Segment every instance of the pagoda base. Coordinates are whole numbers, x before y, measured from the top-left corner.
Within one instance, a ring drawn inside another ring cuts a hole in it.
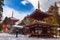
[[[43,38],[54,38],[54,36],[49,34],[29,34],[26,36],[31,37],[37,37],[40,38],[38,37]]]

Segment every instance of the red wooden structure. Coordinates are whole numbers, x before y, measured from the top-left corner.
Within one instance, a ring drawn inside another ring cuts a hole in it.
[[[15,24],[18,20],[19,22],[19,20],[15,18],[11,18],[12,25],[13,24]]]
[[[2,25],[3,29],[3,32],[7,32],[9,27],[8,25],[4,24]]]
[[[41,11],[42,10],[36,9],[32,14],[27,17],[33,18],[37,20],[43,20],[43,19],[48,17],[53,16],[53,14],[49,14]]]
[[[54,15],[43,12],[39,9],[39,5],[38,5],[38,9],[36,9],[33,13],[26,17],[33,19],[37,20],[36,21],[31,23],[32,24],[25,25],[23,29],[24,34],[26,35],[38,37],[54,37],[54,35],[57,35],[51,32],[51,27],[58,27],[58,25],[54,24],[49,24],[45,22],[43,22],[44,19],[48,17],[52,16]],[[37,3],[39,4],[39,2]]]
[[[54,27],[52,28],[57,27],[58,27],[58,25],[45,23],[43,22],[39,22],[39,21],[35,23],[34,23],[24,26],[23,30],[24,29],[25,29],[24,32],[25,36],[26,35],[38,37],[54,37],[54,35],[57,35],[51,32],[51,27]],[[30,34],[31,35],[29,35],[29,34]]]

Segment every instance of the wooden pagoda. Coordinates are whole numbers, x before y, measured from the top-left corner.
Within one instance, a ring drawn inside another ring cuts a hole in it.
[[[44,19],[48,17],[52,16],[54,15],[43,12],[40,10],[39,1],[38,2],[38,9],[36,9],[33,13],[28,16],[28,18],[36,19],[32,22],[32,23],[24,26],[23,29],[24,34],[29,36],[36,37],[55,37],[53,36],[57,34],[51,32],[51,27],[58,27],[58,25],[54,24],[49,24],[43,21]]]

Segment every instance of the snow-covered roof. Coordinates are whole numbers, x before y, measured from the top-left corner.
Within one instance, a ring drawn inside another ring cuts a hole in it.
[[[10,18],[14,20],[19,20],[17,18],[11,17]]]
[[[50,14],[46,12],[42,12],[41,10],[37,9],[27,17],[32,18],[33,18],[37,20],[44,20],[42,19],[49,17],[54,15],[52,14]]]
[[[16,25],[20,23],[21,23],[21,21],[17,21],[16,24]]]
[[[23,26],[17,25],[13,25],[13,27],[16,27],[23,28]]]
[[[33,24],[34,23],[38,23],[36,22],[43,23],[47,23],[43,21],[34,20]]]
[[[41,21],[37,21],[35,22],[24,26],[29,27],[38,26],[36,25],[43,27],[59,27],[59,24],[51,24]]]

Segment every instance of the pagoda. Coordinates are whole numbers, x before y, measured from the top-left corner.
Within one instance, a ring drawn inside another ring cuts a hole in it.
[[[13,11],[12,13],[12,17],[10,17],[12,25],[13,24],[15,24],[18,20],[19,22],[19,20],[13,17]]]
[[[28,36],[31,37],[52,37],[56,36],[56,34],[51,32],[51,27],[54,27],[52,28],[57,27],[60,25],[53,24],[49,24],[45,22],[44,21],[45,18],[53,16],[53,14],[49,14],[41,11],[40,9],[40,5],[38,0],[38,9],[36,9],[33,13],[28,16],[27,17],[27,18],[31,18],[31,20],[34,19],[34,21],[30,24],[25,25],[23,28],[23,33]]]

